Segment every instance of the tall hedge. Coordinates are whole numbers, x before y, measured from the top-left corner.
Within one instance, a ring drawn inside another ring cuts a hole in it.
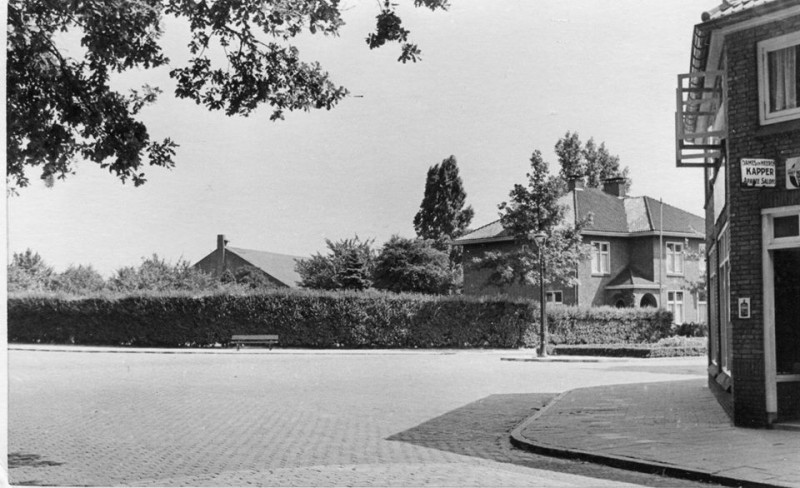
[[[453,297],[364,293],[275,291],[262,294],[190,296],[186,295],[109,297],[76,299],[65,297],[41,296],[11,297],[8,303],[8,341],[14,343],[41,343],[149,347],[202,347],[228,343],[232,334],[279,334],[281,346],[319,348],[389,348],[536,347],[538,343],[537,307],[535,302],[497,298]],[[657,310],[578,309],[565,307],[549,311],[550,342],[557,344],[591,344],[615,342],[633,343],[654,341],[669,334],[670,313]]]

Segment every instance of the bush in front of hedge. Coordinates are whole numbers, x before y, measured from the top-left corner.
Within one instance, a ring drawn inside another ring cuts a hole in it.
[[[538,347],[538,306],[532,301],[497,297],[439,296],[404,294],[300,291],[293,290],[250,294],[219,294],[200,296],[185,294],[154,294],[84,298],[28,295],[9,298],[8,304],[8,342],[150,347],[203,347],[228,344],[232,334],[278,334],[282,347],[335,348],[391,348]],[[654,309],[580,309],[571,306],[548,309],[550,343],[597,344],[615,342],[635,343],[652,342],[668,335],[671,313]]]
[[[672,313],[664,309],[644,308],[581,307],[556,306],[548,308],[548,315],[550,335],[549,341],[555,345],[566,344],[653,343],[672,334]]]

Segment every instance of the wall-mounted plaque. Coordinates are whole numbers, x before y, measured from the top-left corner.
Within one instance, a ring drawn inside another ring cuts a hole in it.
[[[769,159],[741,158],[741,185],[744,187],[776,187],[776,173],[775,160]]]
[[[750,319],[750,298],[738,298],[738,307],[739,315],[738,313],[740,319]]]

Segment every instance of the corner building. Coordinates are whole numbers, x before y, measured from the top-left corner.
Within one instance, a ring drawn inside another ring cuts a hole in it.
[[[702,22],[695,27],[691,45],[690,73],[678,76],[676,123],[676,162],[679,167],[701,167],[705,178],[709,335],[708,384],[737,426],[767,427],[800,421],[800,0],[729,0],[702,15]]]

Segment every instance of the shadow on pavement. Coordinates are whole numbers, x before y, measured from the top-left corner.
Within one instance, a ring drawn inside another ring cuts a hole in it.
[[[533,468],[655,487],[694,486],[714,486],[707,484],[643,473],[629,471],[582,461],[555,458],[536,454],[515,448],[510,441],[510,433],[518,425],[533,415],[553,398],[556,394],[502,394],[488,396],[425,422],[413,428],[390,436],[387,440],[404,442],[419,446],[462,455]]]

